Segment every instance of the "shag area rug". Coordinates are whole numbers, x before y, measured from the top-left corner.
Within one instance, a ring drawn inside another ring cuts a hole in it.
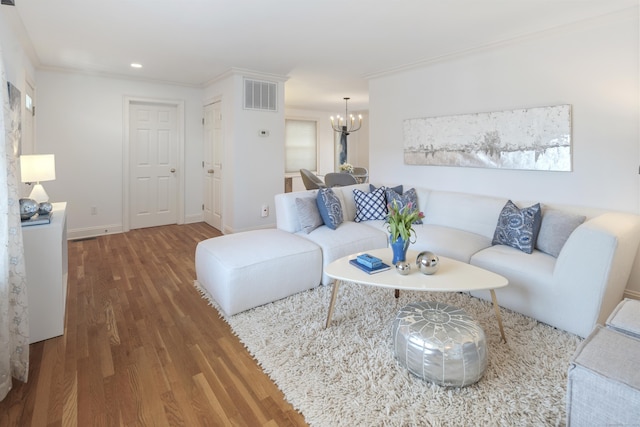
[[[492,303],[461,293],[402,292],[397,301],[390,290],[355,284],[345,284],[340,287],[331,327],[324,329],[332,288],[323,286],[241,313],[225,318],[237,336],[294,407],[301,412],[310,426],[561,426],[565,424],[565,398],[569,361],[581,339],[517,313],[500,309],[508,342],[502,342]],[[392,323],[399,309],[410,302],[431,300],[450,304],[463,309],[480,323],[486,334],[490,362],[483,377],[478,383],[463,388],[441,387],[424,381],[408,373],[394,360],[391,336]],[[196,286],[216,309],[217,305],[196,281]]]

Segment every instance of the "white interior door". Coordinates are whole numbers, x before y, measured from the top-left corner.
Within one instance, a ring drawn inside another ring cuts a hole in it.
[[[158,226],[177,223],[177,185],[176,181],[177,137],[177,127],[176,123],[177,109],[176,105],[170,105],[147,103],[130,103],[130,134],[129,148],[130,182],[130,229]]]
[[[204,222],[222,231],[222,122],[220,102],[216,102],[205,106],[204,111],[204,150],[203,157],[204,195],[203,200]]]

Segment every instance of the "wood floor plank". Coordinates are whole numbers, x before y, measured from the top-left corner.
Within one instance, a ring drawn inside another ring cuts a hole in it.
[[[195,275],[194,255],[197,242],[222,235],[219,231],[203,223],[149,228],[95,238],[68,242],[69,269],[65,335],[31,345],[29,379],[26,384],[15,381],[9,394],[0,404],[0,426],[144,426],[148,425],[187,426],[306,426],[304,418],[285,401],[281,392],[267,377],[232,332],[227,324],[192,285]]]

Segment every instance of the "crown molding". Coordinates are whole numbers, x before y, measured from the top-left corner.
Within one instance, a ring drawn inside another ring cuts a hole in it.
[[[450,53],[423,59],[418,61],[395,67],[375,72],[364,74],[362,77],[368,80],[394,75],[407,71],[453,60],[467,56],[497,49],[508,46],[515,45],[540,38],[592,28],[609,23],[614,23],[633,18],[637,19],[639,6],[633,6],[633,7],[622,9],[618,11],[578,21],[533,32],[520,34],[507,38]]]
[[[74,74],[97,77],[134,81],[159,84],[185,87],[190,88],[201,88],[202,84],[193,84],[168,80],[148,78],[149,77],[138,77],[130,75],[97,71],[91,71],[62,67],[58,67],[43,65],[39,65],[36,70],[69,74]]]
[[[232,67],[224,72],[207,81],[200,86],[206,87],[232,76],[240,76],[247,77],[260,80],[266,80],[280,82],[286,82],[289,78],[289,76],[285,75],[270,73],[263,72],[247,69]]]

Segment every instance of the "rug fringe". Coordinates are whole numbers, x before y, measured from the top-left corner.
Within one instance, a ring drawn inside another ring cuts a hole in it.
[[[194,279],[193,284],[196,289],[200,294],[203,299],[207,300],[208,304],[217,310],[219,317],[226,321],[228,324],[228,316],[226,316],[218,304],[211,296],[208,292],[198,281]]]
[[[200,294],[202,298],[206,300],[210,306],[216,309],[218,316],[228,324],[232,333],[243,345],[251,355],[260,366],[260,364],[255,354],[253,354],[247,344],[238,334],[231,324],[230,319],[233,316],[227,316],[215,300],[209,293],[198,281],[194,279],[193,284],[196,289]]]

